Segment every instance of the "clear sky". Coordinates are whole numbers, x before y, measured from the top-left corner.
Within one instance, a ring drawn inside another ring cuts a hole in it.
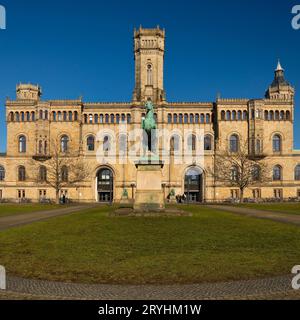
[[[158,25],[166,29],[165,84],[168,101],[214,101],[218,92],[225,98],[262,98],[268,86],[272,81],[278,57],[286,71],[286,78],[296,87],[295,118],[295,147],[300,149],[300,94],[296,94],[300,86],[300,30],[296,31],[291,27],[292,7],[300,1],[275,0],[216,0],[212,1],[180,0],[109,0],[87,0],[83,1],[51,0],[0,0],[0,4],[5,6],[7,15],[7,29],[0,32],[0,153],[6,150],[5,112],[5,97],[15,98],[15,85],[20,82],[39,83],[43,89],[43,99],[73,99],[82,95],[85,101],[131,101],[134,84],[133,35],[133,27],[154,27]]]

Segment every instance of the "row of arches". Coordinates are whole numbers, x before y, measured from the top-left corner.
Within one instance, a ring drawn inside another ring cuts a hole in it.
[[[248,113],[246,110],[242,111],[241,110],[235,111],[236,110],[231,111],[227,110],[227,111],[222,110],[221,113],[221,120],[224,121],[247,121],[248,119]]]
[[[265,110],[264,113],[264,120],[269,121],[275,120],[280,121],[290,121],[291,119],[291,115],[290,111],[281,111],[275,110],[277,111],[270,110],[272,111]]]
[[[95,124],[99,124],[97,123],[103,124],[101,123],[112,124],[126,123],[130,124],[131,122],[131,114],[85,114],[83,115],[84,123]]]
[[[168,116],[168,123],[171,124],[171,123],[178,124],[176,123],[183,124],[197,124],[201,123],[202,124],[206,123],[208,124],[212,122],[213,120],[213,115],[212,115],[208,113],[204,114],[205,113],[197,114],[186,114],[188,113],[183,114],[179,113],[181,114],[174,113],[174,114],[169,113]]]

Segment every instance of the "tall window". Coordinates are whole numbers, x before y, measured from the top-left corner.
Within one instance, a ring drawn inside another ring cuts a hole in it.
[[[47,181],[47,170],[45,166],[40,166],[39,173],[39,180],[40,182],[44,182]]]
[[[69,121],[72,121],[73,119],[73,115],[72,111],[69,111]]]
[[[67,152],[68,150],[69,144],[69,140],[68,136],[64,135],[61,138],[61,152]]]
[[[280,152],[281,150],[281,136],[277,134],[273,136],[273,152]]]
[[[237,135],[236,134],[232,134],[234,135],[231,135],[230,139],[230,143],[229,148],[230,152],[238,152],[239,146],[239,139]]]
[[[189,151],[195,151],[196,149],[196,136],[192,134],[190,135],[189,135],[187,140],[188,148]]]
[[[95,141],[94,136],[90,135],[89,137],[88,135],[87,142],[87,150],[90,151],[94,151],[95,147]]]
[[[61,181],[64,182],[68,182],[68,168],[65,166],[64,165],[61,169]]]
[[[170,114],[168,114],[168,124],[171,124],[172,122],[172,115]]]
[[[21,153],[25,153],[26,151],[26,137],[22,135],[22,136],[19,137],[19,152]]]
[[[153,75],[152,66],[153,65],[149,64],[147,66],[147,85],[153,85]]]
[[[282,170],[281,166],[277,165],[273,168],[273,181],[278,181],[282,180]]]
[[[260,179],[261,173],[261,169],[259,165],[255,165],[252,170],[252,177],[253,181],[259,181]]]
[[[237,181],[238,179],[238,174],[239,172],[237,167],[235,166],[231,168],[231,180],[233,181]]]
[[[299,181],[300,179],[300,165],[297,165],[295,168],[295,180]]]
[[[20,166],[18,169],[18,181],[25,181],[26,179],[26,171],[24,166]]]
[[[5,179],[5,170],[3,166],[0,166],[0,181],[4,181]]]
[[[38,153],[41,154],[43,153],[43,142],[44,141],[40,140],[38,146]]]
[[[212,150],[212,139],[211,135],[205,135],[204,140],[204,150],[208,151]]]
[[[178,135],[173,135],[170,140],[170,150],[176,152],[178,152],[180,147],[180,139]]]
[[[127,149],[127,136],[125,134],[121,134],[119,137],[119,149],[120,153],[124,155],[126,153]]]
[[[103,151],[109,151],[110,149],[110,140],[109,136],[105,136],[103,140]]]
[[[184,114],[184,123],[187,124],[188,122],[188,114]]]

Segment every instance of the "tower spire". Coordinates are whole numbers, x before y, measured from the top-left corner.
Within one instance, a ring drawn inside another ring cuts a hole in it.
[[[278,60],[277,67],[275,71],[284,71],[284,70],[281,65],[280,60],[279,58]]]

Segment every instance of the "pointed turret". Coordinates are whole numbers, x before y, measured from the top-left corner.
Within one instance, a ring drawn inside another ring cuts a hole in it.
[[[290,83],[286,80],[284,74],[284,70],[281,65],[280,61],[278,60],[277,66],[275,70],[275,74],[274,79],[272,83],[266,92],[265,97],[268,99],[292,99],[294,96],[294,89]]]

